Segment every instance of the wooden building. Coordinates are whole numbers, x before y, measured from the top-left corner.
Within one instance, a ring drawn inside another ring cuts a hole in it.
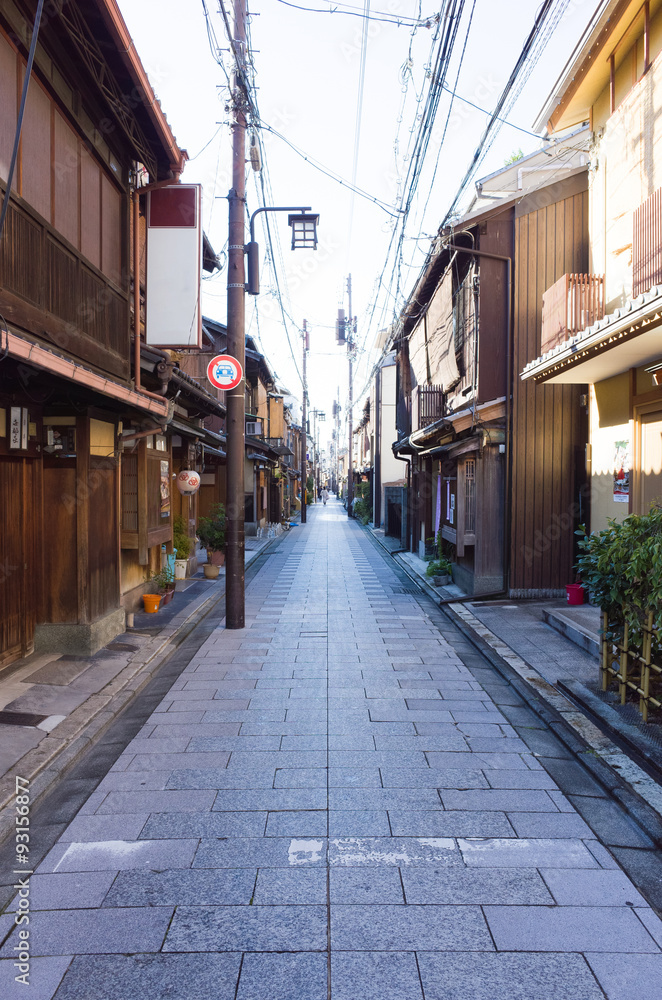
[[[206,438],[202,419],[225,410],[161,351],[142,349],[137,370],[132,342],[134,284],[144,300],[144,267],[135,278],[131,247],[131,201],[138,179],[177,182],[185,161],[142,67],[115,0],[72,0],[48,6],[41,23],[4,227],[0,240],[0,509],[0,666],[38,649],[81,654],[94,652],[125,628],[125,611],[133,607],[145,579],[160,567],[162,545],[171,546],[173,509],[172,474],[178,460],[177,439],[191,461],[190,443]],[[0,8],[0,197],[6,197],[12,151],[21,115],[21,87],[37,4],[31,0],[6,0]]]
[[[586,395],[589,412],[588,453],[590,529],[605,529],[610,518],[620,522],[630,513],[646,513],[652,503],[662,503],[662,252],[660,246],[662,222],[662,134],[658,125],[662,111],[662,10],[657,4],[606,0],[598,8],[542,110],[538,124],[553,136],[584,120],[590,123],[591,135],[591,165],[587,195],[588,245],[581,261],[567,254],[565,266],[548,273],[538,292],[544,294],[541,341],[531,340],[519,360],[523,383],[531,390]]]
[[[535,153],[481,181],[472,210],[439,237],[402,316],[394,342],[397,351],[396,456],[409,462],[407,510],[396,521],[400,530],[406,521],[406,547],[424,557],[434,551],[439,534],[455,565],[455,581],[469,594],[498,594],[525,597],[559,594],[570,578],[574,549],[574,530],[580,518],[574,502],[582,496],[585,478],[582,460],[585,436],[578,389],[564,395],[534,390],[530,394],[515,375],[531,341],[540,337],[541,295],[549,277],[557,278],[570,266],[585,267],[587,243],[585,138],[575,136],[571,141]]]

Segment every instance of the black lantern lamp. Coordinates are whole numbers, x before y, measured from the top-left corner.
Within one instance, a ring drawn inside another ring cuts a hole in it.
[[[315,214],[288,215],[288,223],[292,228],[292,249],[311,249],[315,250],[317,247],[317,226],[319,219],[319,215]]]
[[[292,230],[292,249],[317,249],[317,232],[316,227],[320,216],[316,214],[307,214],[310,210],[309,206],[297,208],[269,206],[258,209],[252,215],[250,221],[250,241],[244,248],[247,258],[247,281],[244,289],[251,295],[258,295],[260,290],[259,277],[259,246],[255,239],[254,225],[256,216],[261,213],[272,212],[296,211],[300,214],[289,215],[288,220]]]

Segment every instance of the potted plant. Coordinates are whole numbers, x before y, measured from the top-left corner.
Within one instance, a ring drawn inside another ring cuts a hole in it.
[[[198,525],[198,536],[207,553],[207,562],[204,566],[205,577],[212,579],[218,577],[219,567],[223,565],[225,552],[226,532],[226,517],[225,508],[222,503],[217,503],[211,509],[209,516],[200,517]]]
[[[436,560],[430,561],[426,570],[426,576],[431,577],[435,587],[445,586],[451,583],[452,578],[451,574],[452,570],[452,565],[446,557],[441,556]]]
[[[173,569],[167,562],[160,571],[152,578],[152,582],[162,596],[161,602],[164,606],[171,601],[175,590],[175,577]]]
[[[187,570],[188,560],[191,549],[191,541],[186,531],[186,526],[183,517],[179,516],[174,520],[173,531],[173,547],[176,553],[175,568],[175,579],[185,579]]]
[[[142,595],[145,613],[156,613],[159,609],[162,598],[160,583],[158,578],[161,574],[157,574],[149,580],[146,585],[146,592]]]

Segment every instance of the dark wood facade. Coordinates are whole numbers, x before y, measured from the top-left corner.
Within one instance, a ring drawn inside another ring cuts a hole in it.
[[[588,268],[588,198],[586,172],[522,199],[517,206],[515,222],[516,270],[514,320],[512,471],[510,581],[511,595],[524,597],[563,593],[566,584],[574,581],[575,533],[578,524],[587,521],[589,511],[585,457],[585,447],[588,439],[587,387],[572,385],[547,386],[520,381],[519,374],[530,360],[541,355],[542,294],[566,273],[585,273]]]
[[[136,161],[148,164],[151,181],[170,177],[182,158],[134,51],[120,44],[128,36],[116,5],[105,0],[69,0],[44,14],[27,99],[9,205],[0,243],[0,506],[0,665],[30,653],[36,644],[53,652],[92,652],[124,628],[120,579],[120,424],[150,422],[150,410],[166,415],[168,405],[152,403],[131,385],[129,210],[131,172]],[[24,40],[37,5],[30,0],[3,4],[0,13],[0,200],[5,197],[27,56]],[[112,98],[144,91],[144,98],[130,106]]]

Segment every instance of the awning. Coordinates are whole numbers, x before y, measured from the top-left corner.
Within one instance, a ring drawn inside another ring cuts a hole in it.
[[[17,358],[49,373],[69,380],[108,397],[118,400],[162,418],[166,423],[171,413],[172,402],[134,389],[98,374],[71,360],[5,329],[1,331],[0,346],[6,349],[7,355]]]
[[[656,361],[662,357],[662,288],[654,287],[643,294],[528,364],[520,375],[521,379],[560,384],[573,384],[595,383],[634,368]]]

